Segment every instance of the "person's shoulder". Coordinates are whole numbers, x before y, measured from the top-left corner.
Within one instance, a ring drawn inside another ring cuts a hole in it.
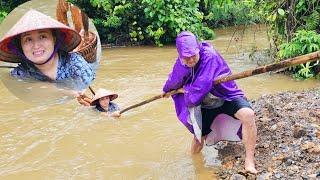
[[[207,55],[211,54],[214,54],[218,51],[216,51],[211,43],[206,41],[204,41],[200,43],[200,52],[204,53],[205,54],[209,54]]]
[[[70,53],[69,52],[68,58],[69,66],[74,67],[87,67],[89,66],[87,62],[81,55],[81,54],[74,52]]]
[[[208,60],[213,58],[215,53],[215,51],[212,45],[208,42],[203,41],[203,42],[200,43],[200,56],[201,56],[203,60]]]
[[[120,110],[120,108],[116,103],[112,102],[110,102],[110,105],[109,105],[112,113],[114,111]]]
[[[220,55],[221,56],[217,50],[215,49],[211,43],[207,42],[203,41],[205,42],[201,42],[200,52],[202,56],[206,57],[206,59],[220,59]]]
[[[27,66],[20,63],[19,63],[17,67],[15,67],[12,71],[11,69],[10,75],[17,78],[24,78],[28,76],[29,76],[28,69],[28,67]]]
[[[76,52],[71,52],[70,54],[69,52],[69,57],[71,61],[76,62],[81,62],[86,63],[86,62],[82,55]]]
[[[119,108],[118,104],[114,103],[115,102],[110,102],[111,105],[115,107]]]

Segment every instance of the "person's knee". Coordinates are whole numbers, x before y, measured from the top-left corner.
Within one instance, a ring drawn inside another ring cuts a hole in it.
[[[241,108],[236,114],[236,116],[242,123],[250,126],[254,126],[255,122],[255,115],[254,111],[250,108]]]

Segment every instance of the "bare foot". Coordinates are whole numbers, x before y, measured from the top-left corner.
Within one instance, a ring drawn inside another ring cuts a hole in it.
[[[245,163],[245,171],[252,174],[257,174],[258,172],[255,167],[255,165],[253,161],[254,160],[246,160]]]

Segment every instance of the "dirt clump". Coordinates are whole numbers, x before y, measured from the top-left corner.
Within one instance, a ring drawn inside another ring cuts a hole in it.
[[[259,172],[257,175],[248,174],[244,172],[244,148],[241,143],[221,142],[216,145],[222,165],[218,172],[218,177],[222,179],[316,179],[320,178],[320,88],[299,92],[287,92],[271,95],[265,95],[251,102],[256,113],[256,123],[258,130],[258,136],[256,148],[256,167]]]

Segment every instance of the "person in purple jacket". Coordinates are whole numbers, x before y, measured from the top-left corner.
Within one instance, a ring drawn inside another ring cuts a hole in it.
[[[240,90],[234,81],[230,81],[215,85],[213,83],[217,78],[231,74],[231,70],[218,52],[207,42],[199,42],[194,34],[190,32],[184,31],[179,34],[176,39],[176,47],[179,55],[167,80],[163,88],[164,93],[163,96],[167,97],[171,96],[166,92],[179,89],[177,94],[172,96],[175,104],[176,112],[178,118],[187,128],[191,133],[195,134],[193,125],[190,122],[190,108],[201,106],[202,122],[202,137],[200,143],[194,134],[191,150],[192,154],[199,153],[202,149],[205,140],[207,136],[211,131],[210,127],[217,115],[222,113],[230,116],[240,121],[241,126],[237,129],[239,136],[244,144],[246,152],[245,163],[245,171],[252,173],[258,173],[255,168],[254,157],[255,146],[257,133],[257,129],[255,123],[255,115],[249,103],[246,99],[242,90]],[[203,108],[203,101],[209,94],[219,100],[219,105],[212,108]]]

